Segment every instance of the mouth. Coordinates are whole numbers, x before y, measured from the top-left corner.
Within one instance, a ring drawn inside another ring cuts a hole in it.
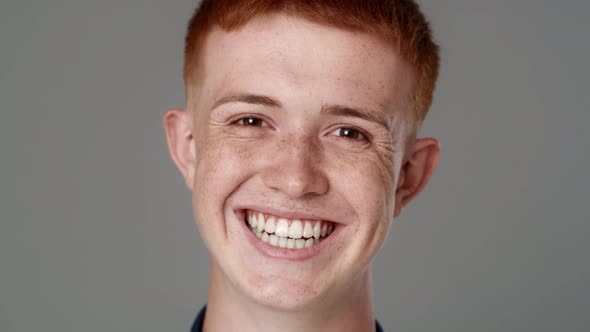
[[[335,227],[334,223],[329,221],[315,220],[289,219],[252,210],[244,210],[244,221],[249,230],[259,239],[263,242],[278,248],[295,249],[303,249],[311,247],[318,244],[331,235]]]

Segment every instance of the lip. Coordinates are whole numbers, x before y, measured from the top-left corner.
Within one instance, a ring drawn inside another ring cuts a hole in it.
[[[279,248],[264,242],[257,238],[248,228],[244,220],[244,214],[245,210],[241,209],[233,212],[247,240],[259,253],[268,258],[284,260],[296,262],[302,262],[313,258],[319,255],[333,244],[337,238],[343,225],[334,223],[334,229],[330,235],[320,242],[308,248],[296,249]],[[273,214],[266,211],[258,211],[260,212]],[[281,216],[286,217],[285,213],[280,215]]]

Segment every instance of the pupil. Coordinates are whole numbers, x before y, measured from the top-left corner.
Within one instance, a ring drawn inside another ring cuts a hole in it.
[[[342,128],[341,131],[341,135],[345,137],[352,138],[356,138],[358,137],[358,133],[355,131],[349,128]]]
[[[248,125],[252,125],[254,126],[258,124],[258,119],[252,118],[248,118],[246,119],[245,120],[246,124]]]

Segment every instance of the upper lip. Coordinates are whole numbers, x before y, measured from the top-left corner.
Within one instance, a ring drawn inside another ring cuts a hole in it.
[[[337,223],[341,223],[343,221],[335,220],[325,215],[318,213],[311,212],[305,213],[298,211],[287,210],[283,209],[279,209],[270,207],[254,206],[245,206],[238,209],[239,210],[248,210],[252,211],[261,212],[265,214],[273,215],[277,217],[282,217],[287,219],[296,220],[319,220],[332,222]]]

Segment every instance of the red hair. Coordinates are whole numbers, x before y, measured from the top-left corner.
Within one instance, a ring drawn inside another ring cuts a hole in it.
[[[256,16],[278,13],[305,18],[312,22],[354,31],[360,31],[374,34],[383,38],[397,49],[400,55],[413,66],[416,79],[412,100],[412,113],[417,127],[426,115],[431,104],[439,69],[439,47],[433,40],[429,24],[416,3],[412,0],[244,0],[203,0],[195,12],[189,23],[185,43],[184,81],[187,87],[200,81],[195,69],[200,65],[200,51],[211,28],[217,26],[227,31],[237,30]]]

